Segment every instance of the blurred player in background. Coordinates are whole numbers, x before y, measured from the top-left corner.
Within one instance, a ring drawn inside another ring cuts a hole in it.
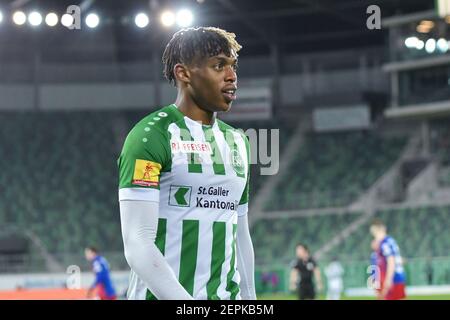
[[[327,300],[340,300],[343,289],[343,278],[344,270],[341,264],[336,256],[331,263],[326,267],[324,271],[327,278]]]
[[[95,273],[95,280],[88,290],[87,297],[92,299],[95,291],[96,292],[100,300],[116,300],[116,293],[111,280],[110,273],[109,265],[106,259],[100,255],[95,247],[90,246],[85,249],[85,256],[87,260],[91,263],[93,272]]]
[[[402,259],[399,247],[394,239],[387,234],[387,229],[384,223],[379,220],[374,220],[370,227],[370,231],[378,245],[377,254],[377,265],[380,271],[380,289],[378,298],[386,300],[398,300],[406,297],[405,290],[405,276]]]
[[[311,300],[316,298],[316,292],[313,279],[315,279],[315,283],[319,292],[323,289],[320,270],[315,260],[310,255],[308,247],[304,244],[298,244],[296,247],[296,254],[297,258],[291,263],[290,286],[290,290],[297,290],[299,300]]]
[[[235,35],[218,28],[185,28],[175,33],[163,52],[164,75],[178,90],[176,102],[152,113],[140,121],[128,134],[118,161],[120,175],[119,188],[120,213],[125,256],[132,270],[128,294],[129,299],[217,300],[256,299],[254,280],[254,253],[249,231],[247,214],[248,210],[250,145],[247,137],[240,131],[235,129],[216,118],[216,112],[227,112],[236,98],[237,82],[237,52],[242,48],[235,39]]]

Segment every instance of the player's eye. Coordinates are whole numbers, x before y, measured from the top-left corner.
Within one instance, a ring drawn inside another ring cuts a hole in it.
[[[220,71],[223,69],[224,65],[221,61],[220,63],[215,64],[214,67],[215,70]]]
[[[236,63],[232,65],[233,70],[236,72],[238,69],[238,64]]]

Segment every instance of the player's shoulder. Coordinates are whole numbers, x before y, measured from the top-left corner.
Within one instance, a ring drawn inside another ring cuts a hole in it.
[[[145,141],[154,140],[168,140],[168,134],[167,129],[170,124],[177,121],[180,117],[179,112],[174,105],[169,105],[158,109],[152,112],[143,118],[134,125],[127,135],[126,142],[133,143],[139,140]]]
[[[292,268],[297,268],[299,264],[299,260],[297,259],[293,259],[292,261],[291,259],[290,266]]]
[[[135,125],[130,132],[138,131],[142,129],[146,132],[149,132],[154,129],[161,132],[165,132],[170,124],[179,120],[180,116],[179,112],[173,104],[160,108],[152,112],[143,118],[138,122]]]
[[[392,236],[388,235],[383,239],[382,243],[385,244],[395,244],[396,242],[394,238]]]
[[[103,264],[106,262],[106,261],[105,257],[101,256],[98,256],[98,261]]]

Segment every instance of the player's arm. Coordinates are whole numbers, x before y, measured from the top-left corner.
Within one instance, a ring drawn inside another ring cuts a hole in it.
[[[93,294],[94,291],[98,284],[100,284],[102,279],[101,278],[101,266],[96,260],[93,265],[93,269],[95,274],[95,277],[94,281],[88,289],[87,294],[87,298],[92,298]]]
[[[159,202],[128,200],[122,200],[120,203],[121,224],[125,256],[127,261],[131,268],[147,286],[158,299],[175,300],[192,300],[192,297],[179,282],[174,273],[160,251],[155,244],[158,223],[159,207]]]
[[[119,194],[121,225],[125,257],[131,268],[152,292],[157,299],[166,299],[179,300],[192,298],[179,282],[177,278],[155,243],[157,231],[159,214],[159,182],[161,169],[171,160],[171,154],[168,143],[168,138],[165,133],[154,128],[146,134],[142,127],[137,130],[132,130],[127,137],[118,162],[120,176],[119,181]],[[142,143],[145,138],[146,143]]]
[[[254,250],[249,230],[248,219],[249,186],[250,176],[250,145],[248,139],[245,137],[246,150],[247,154],[247,179],[245,187],[239,203],[238,209],[237,211],[238,217],[236,241],[237,259],[237,268],[241,277],[241,281],[240,286],[242,299],[247,300],[257,300],[256,293],[254,275]]]
[[[297,282],[298,280],[298,272],[294,267],[291,269],[290,276],[290,286],[289,286],[291,291],[295,291]]]
[[[382,296],[384,297],[387,293],[391,287],[393,283],[393,281],[395,270],[395,259],[394,255],[388,255],[386,259],[386,275],[385,280],[383,284],[383,289]]]
[[[240,287],[241,291],[241,296],[243,300],[257,300],[256,296],[254,274],[254,250],[249,230],[247,213],[244,215],[238,217],[237,233],[237,237],[236,241],[237,245],[237,266],[241,279]]]
[[[383,297],[387,294],[391,287],[393,283],[393,281],[395,270],[395,258],[394,253],[392,247],[387,243],[385,243],[381,245],[381,253],[386,259],[386,274],[384,282],[382,286],[383,289],[381,293],[381,297]]]
[[[318,290],[321,291],[323,287],[321,276],[320,268],[316,265],[314,268],[314,274]]]

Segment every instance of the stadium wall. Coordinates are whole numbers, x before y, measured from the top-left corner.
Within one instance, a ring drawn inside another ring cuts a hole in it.
[[[139,108],[147,108],[158,103],[155,84],[151,82],[118,82],[114,83],[108,82],[81,82],[79,83],[46,83],[34,86],[28,83],[14,84],[0,84],[0,110],[25,110],[29,109],[50,110],[81,110]],[[276,101],[277,106],[299,105],[303,103],[306,96],[310,96],[334,93],[340,93],[357,94],[369,89],[383,91],[382,81],[372,87],[366,87],[362,82],[357,80],[361,76],[358,69],[352,70],[342,70],[310,74],[298,74],[281,76],[280,101]],[[160,101],[161,105],[172,103],[176,96],[176,89],[164,81],[158,84]],[[252,82],[270,81],[270,78],[242,78],[239,82],[250,86]],[[376,78],[384,79],[382,73],[372,68],[370,72]]]
[[[78,274],[72,273],[38,273],[16,274],[3,274],[0,278],[0,300],[5,294],[5,297],[18,297],[24,292],[30,291],[33,292],[42,292],[42,298],[57,298],[59,290],[64,290],[70,288],[77,290],[82,290],[81,294],[93,283],[94,279],[93,273],[87,272],[82,272]],[[129,271],[113,271],[111,274],[112,281],[119,296],[123,296],[127,290],[129,277]],[[37,295],[33,294],[33,298]]]

